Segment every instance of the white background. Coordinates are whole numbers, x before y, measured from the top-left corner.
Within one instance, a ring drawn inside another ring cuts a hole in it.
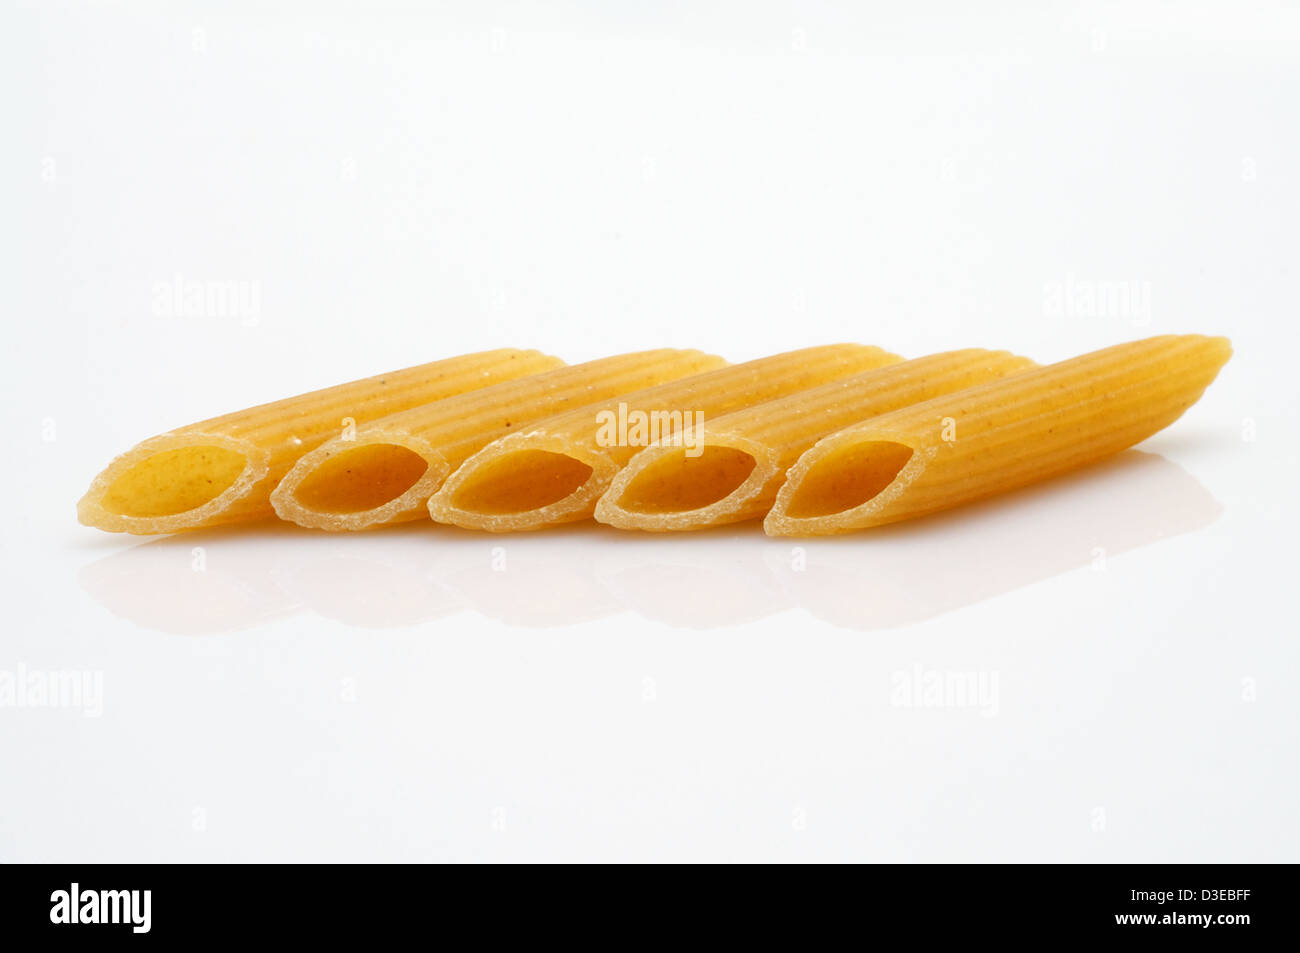
[[[1300,13],[1294,4],[826,4],[416,4],[77,5],[4,1],[0,40],[5,137],[0,156],[4,281],[3,672],[92,672],[103,678],[102,711],[0,706],[0,858],[6,861],[716,859],[1199,861],[1300,860],[1296,750],[1297,220],[1300,215]],[[772,540],[750,525],[689,537],[651,538],[586,527],[522,537],[487,537],[420,524],[346,539],[280,527],[145,541],[79,527],[73,504],[103,464],[140,438],[223,411],[471,349],[534,345],[576,361],[643,346],[696,346],[740,360],[811,344],[857,339],[912,356],[960,346],[1005,347],[1046,362],[1149,333],[1227,333],[1237,354],[1199,406],[1141,448],[1083,474],[918,524],[828,541]],[[257,303],[248,315],[167,313],[164,287],[176,281],[240,282]],[[908,687],[972,674],[986,690],[970,704],[909,705]],[[1089,308],[1088,294],[1122,287],[1134,293],[1115,307]]]

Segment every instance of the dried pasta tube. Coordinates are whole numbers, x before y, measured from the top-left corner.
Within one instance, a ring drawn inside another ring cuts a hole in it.
[[[429,501],[429,513],[436,521],[496,532],[530,530],[592,517],[598,499],[621,469],[638,451],[672,434],[688,438],[701,421],[902,360],[898,356],[868,345],[838,344],[786,352],[583,407],[540,423],[488,445],[458,469]],[[716,460],[718,466],[743,466],[744,460]]]
[[[347,383],[231,413],[145,440],[114,460],[94,480],[77,507],[80,522],[105,530],[138,534],[160,534],[273,517],[270,493],[298,458],[347,428],[422,404],[561,367],[565,362],[533,350],[499,349],[454,357]]]
[[[1002,351],[971,349],[937,354],[887,366],[706,421],[697,433],[640,451],[618,475],[596,506],[595,519],[620,528],[653,531],[684,531],[760,517],[770,510],[788,470],[803,453],[824,436],[873,417],[981,383],[1001,379],[1037,366],[1032,360]]]
[[[1039,481],[1088,464],[1136,444],[1177,420],[1201,395],[1233,353],[1227,338],[1172,334],[1130,342],[914,405],[832,434],[807,451],[791,469],[763,526],[770,535],[819,535],[840,533],[922,516]]]
[[[490,442],[541,419],[583,405],[717,368],[727,363],[722,358],[693,350],[661,349],[619,355],[559,369],[423,405],[381,419],[328,442],[300,458],[273,493],[271,503],[281,517],[307,527],[339,531],[356,530],[428,517],[427,500],[464,460]]]

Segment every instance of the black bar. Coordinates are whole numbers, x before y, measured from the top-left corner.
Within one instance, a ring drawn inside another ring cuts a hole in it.
[[[633,876],[627,884],[576,894],[541,889],[531,871],[519,889],[475,884],[471,875],[418,866],[345,866],[32,865],[0,867],[4,885],[0,907],[6,939],[231,940],[279,936],[336,942],[349,936],[370,941],[429,929],[440,921],[493,926],[505,921],[553,924],[565,914],[582,933],[624,918],[628,936],[670,933],[686,915],[699,916],[710,905],[713,915],[758,932],[783,924],[852,929],[860,937],[914,936],[924,949],[935,939],[994,941],[1023,938],[1189,940],[1201,938],[1232,944],[1292,935],[1291,871],[1288,867],[1248,865],[1018,866],[893,866],[830,874],[843,881],[834,894],[770,885],[752,899],[745,896],[743,871],[729,872],[721,890],[693,886],[689,874]],[[64,923],[74,882],[85,912],[118,910],[118,924]],[[144,890],[149,892],[147,932],[143,929]],[[138,891],[133,897],[117,893],[106,898],[99,891]],[[551,925],[537,935],[539,941],[553,934]]]

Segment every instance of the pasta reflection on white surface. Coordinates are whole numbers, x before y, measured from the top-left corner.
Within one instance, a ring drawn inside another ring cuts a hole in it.
[[[1131,450],[1073,475],[944,514],[856,534],[792,544],[781,557],[768,562],[794,602],[819,618],[846,628],[881,629],[917,623],[1082,567],[1103,571],[1113,556],[1212,524],[1224,507],[1189,473],[1160,455]]]
[[[624,608],[598,580],[597,563],[609,557],[602,541],[584,529],[497,536],[455,531],[454,546],[448,546],[439,580],[464,607],[492,619],[514,625],[533,627],[577,624],[618,614]]]
[[[415,625],[452,615],[460,610],[459,604],[438,581],[438,574],[430,553],[409,552],[404,548],[401,558],[364,552],[354,553],[335,551],[315,557],[305,555],[285,572],[283,586],[288,593],[319,615],[347,625],[369,628],[385,628]]]
[[[777,585],[762,555],[771,544],[754,522],[695,533],[668,535],[625,534],[600,563],[599,578],[623,605],[647,619],[676,627],[702,629],[741,624],[775,614],[791,607],[790,598]]]
[[[485,535],[419,523],[384,531],[335,536],[272,528],[175,537],[144,543],[82,567],[81,586],[110,612],[147,628],[178,634],[209,634],[239,630],[302,610],[352,627],[381,628],[429,625],[467,611],[511,625],[533,627],[573,625],[628,612],[667,626],[706,629],[738,625],[794,608],[839,627],[861,630],[896,628],[939,616],[1071,570],[1105,567],[1109,558],[1211,524],[1223,508],[1195,478],[1162,456],[1129,450],[1110,461],[1065,478],[936,517],[841,537],[807,540],[766,538],[755,522],[698,533],[662,536],[617,531],[591,525],[518,535]]]
[[[81,567],[78,576],[81,587],[110,613],[145,628],[172,634],[206,635],[237,631],[290,615],[302,608],[281,585],[282,565],[292,552],[281,535],[260,536],[262,545],[252,545],[227,530],[161,538],[141,543]]]

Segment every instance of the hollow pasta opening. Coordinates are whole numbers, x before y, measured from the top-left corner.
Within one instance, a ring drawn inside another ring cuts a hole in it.
[[[110,483],[100,503],[104,510],[120,516],[147,518],[177,515],[199,507],[217,498],[234,484],[248,465],[247,456],[234,450],[216,446],[198,445],[165,450],[148,455],[124,471]]]
[[[753,455],[737,449],[723,446],[706,446],[698,456],[690,456],[685,448],[675,448],[658,456],[637,473],[618,500],[618,506],[627,511],[648,514],[684,512],[709,506],[724,499],[742,486],[758,464]]]
[[[422,456],[406,447],[387,442],[362,445],[330,456],[304,477],[292,493],[297,502],[308,509],[336,513],[360,512],[376,508],[399,497],[419,481],[428,468],[428,463]]]
[[[451,499],[452,506],[461,510],[488,515],[500,515],[527,512],[561,501],[581,488],[592,477],[593,467],[566,454],[527,448],[484,461],[456,490]]]
[[[796,518],[820,517],[846,511],[867,503],[891,484],[915,452],[905,445],[887,441],[869,441],[845,446],[822,455],[805,473],[786,506],[786,515]]]

